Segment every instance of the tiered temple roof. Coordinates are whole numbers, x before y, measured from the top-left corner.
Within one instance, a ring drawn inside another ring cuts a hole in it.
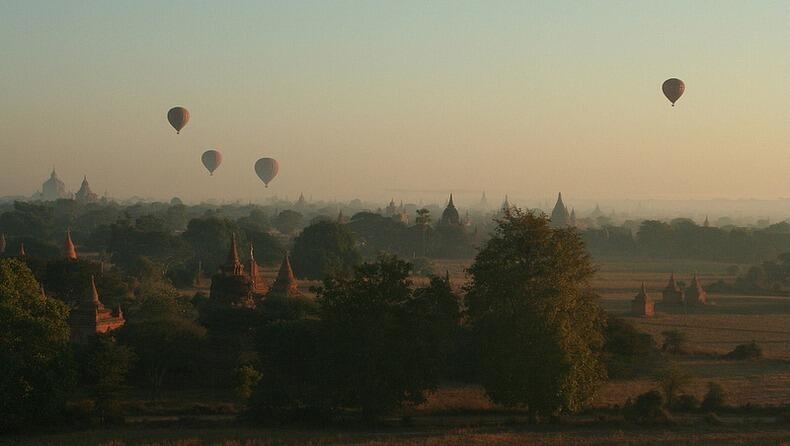
[[[565,227],[569,226],[570,216],[567,208],[563,202],[561,192],[559,194],[551,215],[551,225],[558,228]]]
[[[244,275],[244,269],[243,265],[240,260],[238,252],[236,238],[234,233],[231,240],[231,244],[227,260],[226,262],[221,268],[223,272],[229,275],[240,276]]]
[[[678,284],[675,278],[674,273],[671,273],[668,284],[662,292],[662,303],[670,305],[681,305],[684,299],[684,295],[683,291]]]
[[[441,218],[439,223],[445,225],[460,225],[461,223],[460,216],[454,204],[453,200],[453,196],[454,195],[450,194],[448,203],[442,214]]]
[[[292,270],[288,252],[286,252],[281,265],[276,279],[270,289],[270,294],[274,294],[290,296],[297,296],[301,294],[298,289],[298,286]]]
[[[79,190],[75,195],[75,199],[76,201],[85,203],[98,201],[98,195],[92,191],[85,175]]]
[[[53,201],[62,198],[68,198],[68,195],[65,189],[65,184],[58,177],[54,167],[53,168],[50,178],[43,183],[42,188],[42,199],[49,201]]]
[[[108,309],[101,303],[95,283],[95,279],[91,275],[91,287],[90,292],[78,305],[71,313],[69,322],[71,327],[72,338],[77,341],[83,340],[94,334],[107,332],[118,328],[124,325],[125,321],[120,305],[113,311]]]

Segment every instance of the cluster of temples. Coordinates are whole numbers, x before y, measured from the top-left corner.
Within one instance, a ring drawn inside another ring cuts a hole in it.
[[[698,275],[695,273],[691,280],[689,285],[684,289],[678,285],[673,272],[670,276],[669,282],[662,293],[662,305],[678,306],[681,305],[693,306],[704,305],[707,303],[707,296],[705,291],[700,282]]]
[[[248,262],[244,263],[240,259],[235,235],[232,239],[227,260],[211,278],[210,301],[215,304],[231,307],[254,308],[258,302],[270,296],[296,297],[301,295],[291,265],[289,256],[286,251],[275,280],[270,284],[263,275],[262,269],[256,262],[252,246],[250,246]],[[113,309],[107,308],[101,301],[94,277],[91,276],[88,291],[71,311],[69,321],[73,340],[78,342],[88,339],[91,335],[109,332],[123,326],[126,321],[120,305]],[[61,255],[68,261],[78,261],[77,249],[71,237],[71,232],[67,231]],[[24,259],[26,255],[24,247],[20,246],[19,258]],[[5,249],[5,238],[3,234],[0,238],[0,248]],[[42,285],[42,297],[47,298]],[[201,275],[199,270],[197,282]]]
[[[266,297],[276,295],[288,297],[300,296],[300,292],[290,262],[289,255],[286,251],[275,281],[270,285],[265,279],[255,259],[252,246],[250,246],[249,256],[246,266],[240,260],[235,235],[231,240],[231,245],[226,262],[220,268],[219,272],[212,276],[209,300],[213,303],[229,307],[246,308],[254,308],[256,304]]]
[[[663,289],[661,305],[666,308],[682,306],[701,306],[707,304],[707,295],[696,272],[692,278],[689,285],[685,289],[678,284],[673,272],[670,276],[667,286]],[[655,313],[655,302],[648,295],[643,282],[639,291],[631,302],[631,315],[642,317],[652,317]]]
[[[126,322],[120,304],[114,309],[108,309],[101,301],[96,285],[94,276],[91,275],[89,291],[71,310],[69,317],[69,322],[72,340],[79,342],[83,341],[95,334],[105,333],[123,326]],[[71,236],[71,232],[67,231],[62,254],[67,261],[77,261],[78,259],[76,247]],[[19,258],[27,257],[22,244],[19,253]],[[47,298],[43,285],[41,289],[42,298]]]

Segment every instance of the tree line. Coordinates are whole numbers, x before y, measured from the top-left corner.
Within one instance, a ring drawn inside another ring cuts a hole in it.
[[[581,410],[607,378],[607,372],[623,373],[646,346],[639,336],[609,323],[588,283],[594,271],[589,256],[576,230],[551,228],[546,217],[513,209],[500,220],[494,234],[476,256],[463,297],[443,278],[433,276],[427,284],[418,286],[411,282],[412,264],[387,253],[345,271],[331,268],[315,291],[316,298],[269,297],[255,308],[220,308],[204,296],[184,297],[158,267],[139,277],[139,290],[127,305],[125,326],[81,344],[71,344],[68,337],[68,305],[59,299],[43,298],[34,275],[25,263],[15,259],[0,259],[0,322],[8,328],[0,339],[0,385],[15,392],[0,393],[3,428],[13,428],[76,415],[63,407],[74,398],[74,388],[90,396],[92,413],[105,421],[117,417],[126,386],[153,389],[227,387],[231,382],[247,407],[246,415],[255,420],[293,420],[355,415],[370,420],[424,400],[428,392],[447,380],[480,383],[494,403],[527,409],[534,420]],[[29,390],[20,395],[19,383]]]

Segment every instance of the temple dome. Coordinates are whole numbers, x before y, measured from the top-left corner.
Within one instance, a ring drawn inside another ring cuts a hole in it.
[[[454,204],[452,194],[450,194],[449,201],[446,208],[444,210],[440,222],[442,224],[449,224],[460,225],[460,216]]]

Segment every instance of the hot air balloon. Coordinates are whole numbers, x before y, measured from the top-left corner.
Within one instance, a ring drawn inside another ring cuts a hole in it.
[[[679,79],[675,78],[671,78],[662,83],[662,88],[664,95],[671,101],[673,108],[675,103],[683,94],[685,89],[685,85],[683,81]]]
[[[184,108],[179,106],[180,107],[174,107],[169,110],[167,114],[168,121],[171,125],[177,132],[178,135],[181,129],[186,125],[189,120],[190,115],[188,110]]]
[[[210,173],[212,175],[215,170],[219,167],[222,161],[222,153],[217,150],[213,149],[209,149],[204,152],[201,157],[202,163]]]
[[[279,168],[279,164],[275,159],[269,158],[262,158],[257,160],[255,164],[255,171],[258,176],[264,183],[268,189],[268,183],[274,179],[278,172]]]

